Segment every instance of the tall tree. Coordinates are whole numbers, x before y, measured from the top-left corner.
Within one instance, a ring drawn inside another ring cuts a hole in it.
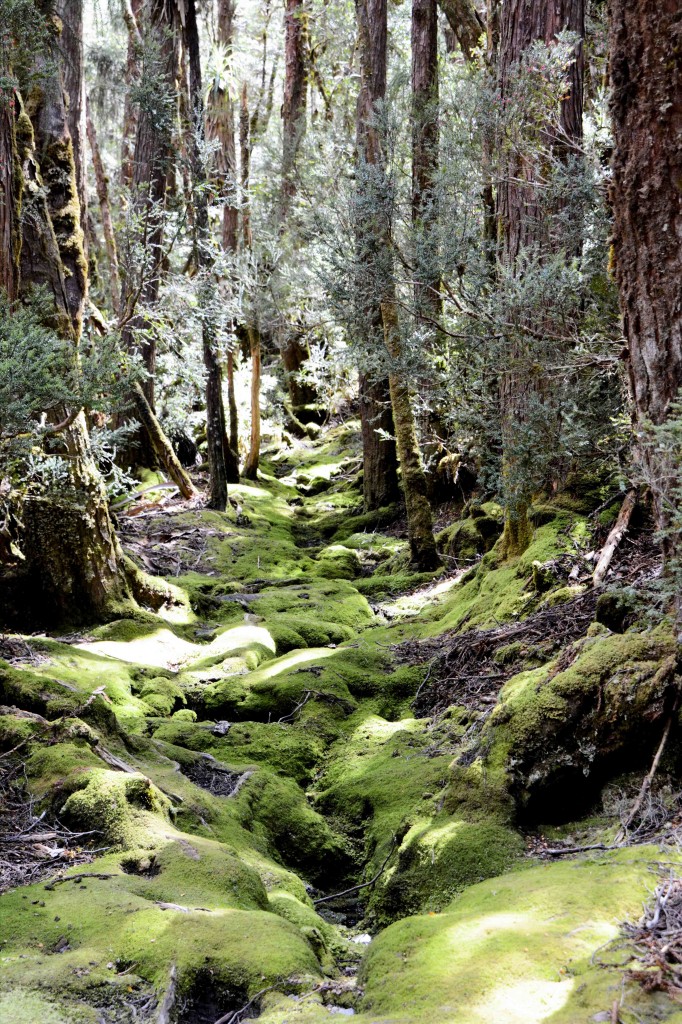
[[[358,15],[361,61],[361,87],[358,105],[358,139],[365,147],[359,155],[358,184],[359,194],[357,204],[357,235],[359,263],[365,273],[369,272],[370,286],[363,296],[370,325],[380,328],[388,359],[389,415],[393,423],[395,439],[392,455],[399,460],[407,514],[411,561],[421,570],[432,570],[440,564],[433,534],[433,524],[409,391],[405,377],[404,352],[397,306],[391,221],[391,188],[387,179],[381,134],[375,120],[379,115],[378,103],[385,95],[387,50],[387,6],[385,0],[369,0],[368,5],[358,4]],[[395,473],[395,465],[383,465],[380,470]],[[374,99],[368,108],[368,91],[373,90]],[[417,181],[423,169],[419,167],[415,172]],[[379,338],[374,336],[370,343],[378,344]],[[365,475],[367,471],[367,459],[365,454]],[[419,116],[425,115],[420,105]]]
[[[436,320],[440,312],[439,288],[440,284],[432,228],[436,222],[437,199],[434,188],[438,166],[438,20],[436,0],[412,0],[411,41],[412,69],[412,222],[416,253],[415,307],[417,314],[425,315],[430,320]]]
[[[225,511],[228,494],[228,466],[232,460],[228,441],[222,389],[222,370],[216,350],[215,312],[216,306],[216,285],[213,274],[214,259],[210,234],[208,203],[208,176],[203,157],[205,130],[199,36],[195,0],[186,0],[184,30],[184,36],[189,68],[189,96],[191,115],[189,150],[193,181],[195,263],[200,275],[199,298],[202,311],[202,345],[206,379],[205,392],[206,402],[208,454],[210,481],[209,508]]]
[[[69,130],[62,61],[59,56],[58,37],[53,34],[46,52],[39,51],[33,72],[41,87],[31,92],[31,101],[25,109],[17,92],[13,98],[12,156],[15,170],[14,191],[0,193],[0,224],[13,221],[14,253],[18,254],[23,295],[40,286],[53,298],[53,327],[70,345],[73,360],[77,361],[87,286],[87,275],[74,152]],[[103,482],[91,454],[86,423],[82,409],[61,409],[60,420],[47,431],[60,442],[70,481],[56,493],[29,494],[23,503],[23,546],[27,570],[46,620],[92,621],[113,614],[121,601],[143,593],[146,603],[162,604],[168,594],[167,588],[151,586],[123,555],[110,519]],[[55,23],[45,14],[46,33],[55,33]]]
[[[503,110],[514,92],[524,54],[535,40],[553,46],[558,34],[566,30],[576,33],[579,39],[569,73],[568,89],[560,103],[558,132],[552,124],[539,126],[544,147],[559,157],[569,157],[582,136],[584,0],[558,0],[550,4],[542,0],[506,0],[501,9],[498,66],[500,102]],[[528,439],[528,424],[534,405],[543,401],[542,386],[536,359],[530,352],[522,329],[511,333],[504,357],[505,364],[500,382],[503,454],[503,474],[506,492],[505,549],[509,555],[517,554],[527,546],[531,533],[528,512],[533,486]],[[533,153],[511,146],[505,151],[497,188],[497,216],[501,263],[508,274],[523,277],[525,262],[559,250],[567,244],[555,216],[545,198],[543,184],[547,162],[540,152]],[[535,329],[550,331],[552,322],[552,296],[547,296],[544,324],[534,324]]]
[[[158,300],[162,269],[166,192],[172,156],[171,149],[176,103],[176,77],[178,36],[176,0],[148,0],[139,9],[139,20],[134,19],[134,7],[127,5],[128,19],[143,61],[142,80],[138,85],[139,101],[132,173],[132,201],[136,218],[129,247],[132,256],[123,268],[121,289],[120,318],[124,343],[132,350],[137,346],[140,333],[147,323],[138,305],[153,307]],[[142,353],[147,376],[143,385],[135,384],[133,397],[136,416],[144,428],[142,436],[145,446],[142,459],[148,462],[157,459],[186,498],[192,497],[196,491],[189,477],[180,464],[156,416],[154,409],[154,381],[156,366],[156,344],[153,332],[147,330]]]
[[[382,156],[379,130],[376,121],[376,108],[385,98],[387,66],[387,0],[356,0],[360,84],[356,112],[356,142],[359,180],[363,187],[374,179],[374,168],[381,174]],[[388,377],[365,369],[359,379],[361,424],[363,447],[363,490],[365,510],[374,510],[396,501],[399,495],[396,449]],[[367,352],[375,349],[383,335],[379,295],[370,295],[365,282],[361,280],[365,274],[364,257],[372,257],[373,231],[365,200],[359,196],[356,234],[357,290],[360,306],[358,321],[364,325],[363,346]]]
[[[249,344],[252,370],[251,375],[251,423],[249,449],[242,473],[247,479],[256,480],[259,466],[261,434],[260,394],[261,372],[261,340],[259,327],[253,314],[247,318],[246,328]],[[241,93],[239,128],[242,199],[242,229],[244,249],[246,253],[251,253],[253,244],[249,197],[252,124],[249,113],[247,85],[244,81]]]
[[[209,93],[207,113],[207,132],[219,145],[213,157],[212,172],[223,201],[222,232],[222,247],[234,260],[238,252],[239,205],[235,129],[235,112],[229,84],[234,42],[234,28],[235,6],[233,0],[218,0],[218,39],[225,62],[223,81],[218,75]],[[235,389],[234,368],[234,354],[231,349],[227,355],[226,371],[229,414],[228,457],[226,468],[228,483],[237,483],[239,479],[239,446],[238,413]]]
[[[84,230],[87,216],[87,163],[85,147],[86,130],[85,113],[84,45],[83,34],[83,0],[57,0],[56,11],[61,23],[59,43],[64,80],[67,120],[73,148],[77,187],[81,208],[82,225]]]
[[[636,421],[663,425],[682,384],[682,69],[682,25],[678,0],[661,0],[653,5],[644,0],[611,0],[609,32],[611,86],[611,112],[615,144],[611,196],[614,218],[613,244],[624,331],[628,347],[630,376]],[[673,505],[670,476],[656,464],[656,454],[645,444],[640,453],[654,494],[656,518],[660,529],[667,529]]]

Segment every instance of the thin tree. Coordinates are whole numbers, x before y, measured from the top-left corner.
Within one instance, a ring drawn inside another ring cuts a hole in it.
[[[213,274],[214,259],[211,246],[208,204],[208,176],[202,153],[202,143],[205,133],[203,92],[200,57],[200,47],[195,0],[186,0],[185,19],[183,31],[189,66],[189,98],[192,117],[189,147],[193,183],[195,264],[201,276],[199,296],[202,313],[202,345],[206,379],[205,387],[209,474],[209,508],[225,511],[228,494],[227,468],[230,458],[222,390],[222,370],[216,350],[215,312],[216,302],[216,286]]]
[[[261,368],[261,343],[260,332],[253,316],[247,318],[246,328],[249,344],[252,369],[251,376],[251,424],[249,449],[242,473],[247,479],[256,480],[258,475],[261,433],[260,394]],[[249,189],[250,185],[250,170],[252,121],[249,114],[247,83],[243,82],[241,94],[239,128],[242,199],[242,228],[244,251],[251,254],[253,244],[251,225]]]
[[[365,187],[374,179],[374,168],[381,174],[382,157],[379,131],[376,121],[377,105],[384,100],[386,89],[387,0],[357,0],[356,7],[360,85],[356,110],[356,136],[358,181]],[[363,370],[359,376],[359,397],[363,451],[363,493],[365,510],[372,511],[395,502],[399,496],[396,448],[387,374]],[[356,232],[356,256],[358,279],[356,288],[359,305],[358,326],[362,325],[362,343],[365,351],[373,351],[384,335],[379,299],[366,294],[368,290],[362,279],[365,273],[364,259],[373,247],[371,221],[365,200],[359,195]]]
[[[95,178],[95,182],[102,223],[108,266],[110,291],[113,311],[118,315],[120,311],[121,283],[116,239],[113,225],[108,177],[105,172],[96,130],[90,107],[89,97],[86,96],[86,127]]]

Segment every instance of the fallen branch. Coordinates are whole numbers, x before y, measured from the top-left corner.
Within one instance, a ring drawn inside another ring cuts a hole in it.
[[[618,834],[617,841],[622,842],[630,826],[638,813],[649,790],[664,751],[679,704],[680,697],[678,693],[665,724],[661,740],[648,773],[645,777],[638,795],[631,808],[629,813]]]
[[[593,574],[593,586],[598,587],[603,582],[616,550],[628,529],[632,514],[636,506],[637,492],[633,489],[626,494],[615,524],[609,534],[606,542],[601,552]]]
[[[172,964],[169,975],[169,982],[162,1001],[157,1018],[157,1024],[170,1024],[170,1016],[174,1006],[175,999],[177,972],[176,964]]]
[[[47,890],[52,891],[56,885],[62,884],[68,882],[72,882],[76,883],[81,881],[85,878],[93,878],[103,880],[119,877],[116,874],[110,873],[84,872],[79,874],[54,879],[43,887]]]
[[[257,993],[242,1007],[235,1011],[230,1011],[218,1019],[214,1024],[237,1024],[238,1019],[260,998],[266,993],[275,989],[278,985],[274,984],[261,990]]]
[[[337,893],[316,899],[312,902],[316,906],[322,903],[330,901],[363,889],[372,886],[379,878],[383,873],[389,861],[395,850],[397,845],[395,837],[394,836],[391,848],[377,873],[370,881],[356,885],[345,890]]]

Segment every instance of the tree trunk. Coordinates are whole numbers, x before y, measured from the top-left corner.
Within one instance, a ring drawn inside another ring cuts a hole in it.
[[[505,488],[506,510],[503,548],[509,557],[522,553],[533,534],[527,517],[533,490],[532,465],[533,453],[528,450],[529,415],[533,404],[542,400],[542,382],[535,357],[528,355],[522,335],[517,332],[508,341],[504,371],[500,380],[500,401],[502,421],[503,460],[502,474]],[[561,247],[564,241],[553,228],[551,214],[542,196],[540,159],[511,151],[499,177],[497,192],[497,222],[501,262],[513,274],[523,274],[523,255],[527,252],[536,257]],[[567,29],[584,37],[584,0],[562,0],[549,4],[542,0],[506,0],[501,9],[498,67],[499,92],[502,109],[513,86],[513,77],[524,52],[536,39],[551,44],[560,32]],[[582,137],[582,46],[580,42],[569,75],[569,89],[561,104],[561,140],[557,139],[550,125],[544,131],[545,143],[560,155],[567,155],[572,144]],[[548,295],[545,326],[552,324],[551,299]]]
[[[207,433],[210,482],[209,507],[221,511],[226,509],[228,495],[227,484],[229,453],[222,388],[222,371],[216,351],[216,338],[211,307],[215,302],[215,283],[213,279],[214,258],[211,249],[207,187],[207,173],[202,154],[202,143],[205,135],[203,95],[199,39],[195,0],[186,0],[184,37],[189,63],[189,101],[192,114],[191,137],[189,141],[190,161],[193,179],[195,218],[195,262],[202,279],[199,291],[202,315],[202,341],[206,380],[205,390],[207,414]]]
[[[682,279],[682,126],[682,78],[680,9],[678,0],[663,0],[653,5],[644,0],[612,0],[610,7],[609,42],[612,93],[611,110],[615,145],[611,197],[614,216],[613,244],[624,331],[628,347],[630,377],[636,425],[664,423],[682,384],[682,302],[680,286]],[[656,464],[655,446],[644,444],[639,452],[645,477],[652,490],[658,528],[667,531],[674,504],[672,476]],[[673,553],[674,542],[663,544],[667,555]]]
[[[110,520],[103,481],[91,456],[85,418],[81,411],[72,418],[63,434],[65,462],[69,470],[69,485],[61,486],[59,496],[28,497],[23,509],[23,543],[27,569],[36,587],[35,602],[45,620],[89,621],[105,618],[133,593],[126,569],[126,564]],[[60,67],[56,45],[52,52],[35,60],[42,87],[29,109],[31,120],[16,96],[16,156],[21,165],[22,189],[21,289],[25,292],[38,285],[48,287],[54,299],[54,328],[73,344],[73,358],[77,360],[87,279],[73,149],[69,132]],[[16,217],[19,208],[15,205],[10,215]]]
[[[261,342],[259,328],[254,322],[246,325],[249,342],[252,369],[251,382],[251,422],[249,450],[243,470],[243,475],[249,479],[256,480],[258,475],[261,434],[260,399],[261,359]],[[242,186],[242,230],[245,250],[252,250],[252,241],[249,194],[251,142],[247,86],[243,83],[241,97],[240,120],[240,146]]]
[[[11,303],[17,298],[19,284],[19,260],[21,239],[19,228],[19,218],[22,186],[21,171],[18,158],[15,125],[14,108],[17,101],[13,93],[0,92],[0,288],[6,292]],[[0,74],[6,70],[0,64]]]
[[[132,176],[133,203],[139,219],[139,240],[151,262],[141,271],[139,267],[124,266],[122,285],[121,306],[124,323],[122,335],[124,343],[132,349],[137,345],[136,332],[145,327],[144,313],[135,313],[136,305],[154,306],[158,300],[163,258],[163,241],[167,184],[172,155],[172,129],[176,94],[177,34],[175,20],[167,0],[150,0],[149,4],[141,8],[139,27],[148,45],[145,87],[158,90],[159,98],[156,104],[142,103],[138,112]],[[144,342],[141,355],[148,375],[143,386],[150,408],[155,409],[154,380],[156,365],[156,349],[154,335],[150,332]]]
[[[475,49],[479,44],[485,29],[483,22],[472,0],[439,0],[439,5],[445,16],[451,29],[455,36],[466,59],[471,61]]]
[[[434,538],[432,510],[427,495],[427,483],[421,460],[417,434],[408,387],[402,380],[399,371],[401,352],[400,326],[395,303],[385,302],[381,305],[386,347],[391,357],[396,363],[396,369],[389,374],[390,395],[394,421],[396,441],[407,514],[411,562],[421,571],[433,571],[441,565]]]
[[[284,21],[285,33],[285,76],[282,109],[283,142],[282,159],[282,221],[286,219],[290,202],[296,192],[296,184],[293,178],[298,150],[306,127],[307,80],[306,67],[306,18],[303,0],[286,0]]]
[[[77,189],[81,207],[81,226],[84,232],[87,220],[87,178],[85,100],[83,23],[83,0],[57,0],[56,11],[62,26],[59,44],[65,94],[68,127],[72,142]]]
[[[383,168],[380,136],[374,121],[376,104],[384,99],[386,90],[387,37],[387,0],[357,0],[356,7],[360,72],[360,88],[357,101],[356,124],[358,176],[372,179],[369,169],[374,167]],[[390,390],[387,376],[363,371],[359,377],[361,423],[363,443],[363,490],[365,510],[370,511],[398,500],[397,456],[390,403]],[[358,291],[362,307],[359,318],[364,328],[363,347],[368,353],[383,344],[380,304],[382,299],[381,287],[368,289],[365,282],[358,280]],[[357,272],[359,278],[367,275],[366,255],[385,242],[385,238],[374,238],[378,230],[365,217],[359,216],[356,231]],[[385,438],[378,434],[378,430],[384,431]]]
[[[237,172],[234,105],[227,86],[213,88],[209,94],[207,127],[211,136],[219,141],[220,146],[213,158],[213,173],[219,191],[223,197],[222,246],[224,251],[236,257],[238,250],[238,185]],[[239,483],[239,462],[238,415],[234,384],[234,355],[230,352],[227,358],[227,377],[229,420],[229,435],[226,456],[226,483]],[[223,46],[229,58],[232,54],[233,46],[235,6],[232,0],[218,0],[218,41]]]
[[[133,89],[137,73],[139,59],[142,47],[142,39],[138,23],[143,0],[122,0],[123,15],[128,35],[125,77],[126,91],[124,101],[124,107],[121,148],[120,183],[125,188],[132,188],[133,178],[135,136],[137,124],[137,112],[133,97]]]
[[[412,224],[415,249],[415,308],[417,316],[423,315],[432,329],[440,314],[441,306],[439,294],[440,282],[437,247],[434,243],[433,229],[437,222],[437,197],[433,194],[438,165],[438,24],[436,0],[413,0],[411,36],[412,68]]]
[[[116,242],[112,221],[108,179],[104,169],[94,123],[91,114],[89,100],[86,96],[86,120],[87,134],[92,160],[106,249],[109,273],[110,290],[113,310],[118,316],[120,309],[121,285]]]

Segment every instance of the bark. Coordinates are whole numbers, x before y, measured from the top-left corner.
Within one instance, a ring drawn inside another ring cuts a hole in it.
[[[34,597],[46,619],[92,620],[107,617],[115,605],[132,595],[122,553],[110,520],[103,481],[91,457],[84,413],[64,410],[66,426],[62,435],[71,484],[62,488],[59,496],[30,497],[23,507],[24,536],[23,543],[27,569],[38,590]],[[21,163],[23,182],[21,267],[21,286],[24,293],[39,284],[50,288],[54,301],[54,327],[73,344],[73,359],[77,359],[87,281],[75,167],[59,63],[55,54],[37,60],[42,87],[30,110],[32,118],[18,105],[17,155]]]
[[[209,507],[222,511],[226,509],[228,494],[227,484],[229,453],[222,388],[222,370],[216,351],[216,339],[210,307],[215,301],[215,282],[213,278],[213,258],[210,247],[210,233],[207,189],[207,174],[200,147],[204,134],[204,112],[199,39],[195,0],[186,0],[184,37],[189,63],[189,100],[192,113],[191,136],[189,141],[190,159],[194,189],[195,225],[195,263],[201,275],[200,302],[203,310],[202,325],[203,358],[206,372],[205,395],[206,399],[209,476]]]
[[[441,565],[434,538],[432,510],[427,495],[427,483],[421,460],[417,434],[409,391],[396,368],[389,376],[390,395],[395,427],[395,434],[408,522],[408,533],[412,564],[420,571],[432,571]],[[386,302],[381,305],[386,347],[392,359],[399,365],[401,354],[400,326],[395,303]]]
[[[261,350],[260,335],[256,328],[249,327],[248,332],[252,367],[251,390],[251,427],[249,452],[243,470],[243,474],[247,479],[256,480],[258,475],[261,434],[260,395],[261,363]]]
[[[306,127],[307,80],[306,65],[307,39],[305,7],[303,0],[286,0],[284,21],[285,33],[285,77],[282,110],[283,141],[282,162],[282,220],[286,217],[291,200],[296,192],[296,184],[293,178],[298,150]]]
[[[534,402],[542,398],[542,379],[534,358],[529,360],[522,337],[517,334],[510,339],[505,357],[505,368],[500,381],[500,401],[502,420],[503,466],[506,494],[506,515],[503,547],[508,556],[519,554],[529,543],[532,533],[527,514],[532,494],[531,468],[524,433],[527,429],[529,410]],[[538,182],[541,171],[539,156],[511,151],[498,181],[496,214],[501,263],[513,274],[523,274],[521,258],[526,251],[536,256],[562,247],[565,240],[558,236]],[[513,77],[525,51],[536,39],[551,44],[562,30],[569,29],[584,38],[584,0],[562,0],[549,4],[542,0],[508,0],[502,5],[499,29],[498,80],[502,109],[513,86]],[[559,135],[548,125],[544,130],[545,145],[550,145],[556,154],[567,156],[582,136],[583,68],[582,44],[578,44],[578,51],[569,73],[569,89],[561,103]],[[551,299],[548,295],[545,326],[552,324]]]
[[[122,131],[120,180],[123,187],[128,188],[133,185],[134,144],[137,124],[137,110],[133,101],[132,90],[137,74],[142,41],[138,23],[143,0],[122,0],[123,15],[128,35],[127,56],[125,75],[126,89]]]
[[[132,396],[136,415],[144,430],[152,451],[159,463],[178,487],[183,497],[187,499],[197,496],[197,492],[188,474],[181,464],[154,411],[151,407],[142,386],[137,382],[133,388]]]
[[[372,177],[366,173],[371,167],[384,168],[380,137],[374,119],[376,102],[384,100],[386,89],[387,51],[387,0],[356,0],[360,81],[356,113],[356,135],[358,176]],[[363,371],[359,378],[361,427],[363,442],[363,493],[365,509],[369,511],[395,502],[399,495],[396,446],[393,437],[393,418],[390,405],[390,390],[387,375],[377,376]],[[382,299],[381,287],[370,289],[374,294],[368,296],[365,282],[358,280],[358,290],[364,307],[360,314],[364,329],[363,346],[367,352],[383,342],[380,304]],[[376,227],[361,218],[356,230],[356,246],[359,278],[367,275],[366,256],[372,257],[372,250],[386,242],[385,237],[375,239]],[[388,437],[385,441],[377,430],[382,430]]]
[[[167,184],[172,155],[172,130],[177,59],[177,33],[171,0],[152,0],[140,12],[140,30],[147,35],[150,48],[154,49],[153,65],[147,87],[159,90],[158,104],[142,103],[138,112],[132,175],[132,200],[140,222],[140,241],[151,262],[144,269],[125,267],[122,282],[121,310],[124,317],[123,342],[132,349],[136,344],[136,333],[145,327],[145,315],[135,313],[136,305],[154,306],[158,300],[163,258],[163,240]],[[154,381],[156,362],[156,349],[154,337],[151,333],[145,340],[142,350],[143,361],[148,375],[144,385],[145,394],[152,410],[155,406]]]
[[[611,109],[615,145],[611,199],[614,216],[613,244],[624,331],[628,348],[630,377],[636,425],[646,420],[662,425],[682,384],[682,167],[682,25],[678,0],[662,0],[654,5],[642,0],[611,0],[609,32],[610,65],[612,90]],[[644,446],[640,454],[646,478],[654,493],[657,524],[664,531],[669,524],[672,480],[656,472],[655,455]]]
[[[472,0],[438,0],[441,9],[446,18],[451,29],[455,36],[466,59],[471,60],[475,49],[479,44],[485,29],[484,24]]]
[[[92,160],[106,249],[109,273],[109,278],[112,307],[117,316],[120,312],[121,284],[117,248],[111,213],[111,207],[109,195],[109,184],[102,160],[95,127],[91,114],[89,100],[86,96],[86,120],[87,134]]]
[[[238,453],[239,447],[238,422],[238,412],[236,398],[234,372],[234,353],[229,351],[227,359],[227,378],[229,421],[229,446],[235,460],[235,480],[228,479],[228,482],[239,482],[239,477]]]
[[[641,476],[652,492],[656,525],[660,531],[666,572],[679,572],[682,541],[679,478],[679,452],[658,445],[650,425],[664,425],[682,386],[682,300],[680,290],[682,219],[682,149],[680,142],[682,127],[682,63],[680,59],[682,36],[678,7],[668,0],[653,12],[638,1],[627,8],[617,0],[610,7],[609,35],[612,91],[611,109],[615,144],[611,198],[614,214],[614,260],[627,346],[635,428],[639,438],[636,454]],[[673,602],[678,622],[682,621],[682,593],[677,585]]]
[[[57,0],[56,12],[61,22],[60,51],[69,132],[72,140],[77,189],[81,208],[81,225],[84,231],[87,220],[87,172],[85,104],[84,57],[83,26],[83,0]]]
[[[412,225],[416,249],[415,260],[416,271],[415,304],[417,315],[424,314],[432,321],[438,319],[441,309],[439,294],[440,286],[437,252],[434,248],[432,231],[437,221],[437,197],[433,194],[438,165],[438,21],[436,0],[413,0],[411,38],[412,68]]]
[[[22,186],[21,170],[18,158],[14,111],[17,100],[13,93],[0,93],[0,289],[6,292],[11,303],[17,298],[19,284],[19,265],[20,245],[19,214],[21,202]]]

